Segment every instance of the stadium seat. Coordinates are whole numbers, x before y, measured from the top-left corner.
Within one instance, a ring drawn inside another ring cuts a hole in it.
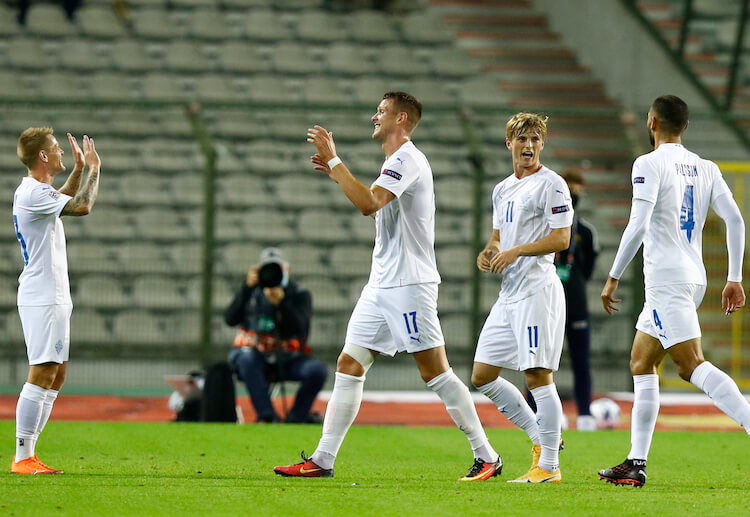
[[[346,230],[342,223],[342,214],[328,210],[314,209],[309,209],[301,212],[298,217],[298,230],[299,238],[305,242],[322,244],[325,243],[341,243],[350,241],[350,234]]]
[[[88,273],[93,273],[118,272],[121,266],[113,254],[110,247],[99,243],[94,242],[76,241],[68,244],[67,248],[69,272],[73,275],[84,275]],[[69,224],[65,223],[67,233]],[[101,208],[97,206],[94,211],[97,211]]]
[[[437,265],[440,273],[447,278],[462,279],[469,279],[472,274],[472,270],[475,266],[476,262],[476,258],[473,254],[472,250],[467,246],[447,246],[439,248],[436,252]]]
[[[375,222],[371,217],[358,215],[355,211],[352,216],[348,218],[355,239],[359,242],[373,244],[375,237]]]
[[[362,76],[352,81],[352,86],[355,102],[369,104],[373,105],[373,112],[382,98],[383,94],[388,91],[405,91],[408,83],[404,79],[390,78],[385,78],[381,76]]]
[[[16,276],[10,276],[4,275],[0,277],[0,306],[5,307],[15,307],[17,302],[18,281]]]
[[[230,77],[209,74],[205,74],[197,78],[195,85],[195,90],[198,100],[203,101],[236,102],[241,100],[238,91]]]
[[[20,38],[13,38],[7,42],[6,53],[6,59],[9,66],[25,69],[32,69],[36,71],[43,70],[48,70],[52,68],[52,58],[49,52],[45,51],[40,41],[36,39],[25,37]]]
[[[147,39],[157,39],[166,40],[174,38],[179,38],[185,36],[185,30],[184,26],[178,23],[170,12],[164,9],[146,8],[133,11],[133,30],[137,36]]]
[[[112,275],[87,275],[77,280],[71,280],[71,286],[74,290],[74,303],[82,307],[97,308],[117,308],[130,306],[131,302],[125,291],[123,284],[118,278]]]
[[[344,340],[344,330],[339,329],[339,322],[336,317],[324,316],[319,316],[314,314],[311,319],[308,343],[311,347],[314,354],[316,350],[337,348],[341,347]],[[317,301],[313,297],[313,307]]]
[[[171,343],[175,345],[197,345],[201,340],[200,329],[201,317],[199,311],[182,311],[170,318],[168,322],[168,336]]]
[[[344,29],[347,25],[346,15],[318,10],[305,10],[298,13],[296,27],[296,34],[299,39],[317,42],[325,42],[346,39],[346,32]]]
[[[246,175],[229,175],[220,178],[218,187],[217,198],[217,202],[220,206],[239,207],[267,206],[271,204],[271,194],[267,191],[263,179],[256,176]]]
[[[445,209],[462,210],[470,210],[473,205],[473,186],[470,180],[462,178],[456,178],[448,177],[446,178],[439,178],[435,181],[436,203],[438,211]]]
[[[270,54],[273,66],[275,72],[283,75],[294,74],[308,74],[318,72],[322,69],[322,64],[319,57],[313,53],[309,45],[302,44],[288,41],[283,41],[273,47]]]
[[[321,104],[330,105],[339,105],[349,102],[349,95],[344,85],[341,81],[332,80],[330,76],[315,76],[311,77],[306,77],[303,81],[301,87],[303,97],[308,104],[315,105]]]
[[[186,243],[177,243],[166,248],[168,260],[167,264],[168,270],[176,274],[196,274],[201,272],[202,268],[202,256],[203,248],[202,243],[190,242]],[[216,270],[216,264],[213,269]]]
[[[417,97],[424,106],[432,107],[433,106],[453,106],[457,104],[457,99],[453,92],[446,88],[442,81],[436,81],[432,78],[417,78],[408,83],[407,91]],[[461,126],[454,126],[459,130]]]
[[[158,317],[149,312],[136,310],[119,313],[115,317],[113,323],[113,339],[118,343],[123,344],[146,345],[165,345],[169,343],[169,339],[163,328],[163,324]]]
[[[132,173],[124,176],[121,181],[121,187],[126,193],[129,202],[136,204],[155,204],[163,202],[168,196],[168,184],[170,180],[159,175],[146,173]]]
[[[511,99],[509,95],[500,89],[498,80],[491,77],[478,76],[480,77],[470,77],[464,80],[461,85],[459,90],[462,99],[465,104],[474,107],[480,107],[484,106],[499,107],[507,106]]]
[[[186,306],[186,298],[181,284],[172,277],[166,276],[147,275],[136,279],[133,284],[133,301],[136,307],[150,308],[155,309],[169,309],[182,308]]]
[[[473,238],[473,232],[472,221],[468,214],[459,215],[449,214],[439,212],[436,214],[435,231],[435,243],[439,245],[448,244],[469,244]],[[480,238],[487,239],[486,235],[482,234]]]
[[[91,38],[104,39],[124,37],[127,33],[124,26],[111,6],[107,5],[102,6],[96,5],[83,5],[76,11],[76,23],[81,33]]]
[[[121,39],[114,42],[110,49],[111,59],[114,66],[124,71],[131,72],[137,72],[157,70],[158,66],[148,53],[143,43],[136,39]]]
[[[398,33],[395,28],[396,24],[394,18],[380,11],[366,10],[356,10],[349,16],[350,22],[350,35],[353,40],[369,43],[384,44],[400,40]]]
[[[177,180],[172,182],[169,190],[170,202],[172,206],[189,206],[191,210],[201,210],[195,205],[201,205],[204,199],[203,182],[203,178],[201,174],[187,174]]]
[[[330,262],[332,271],[335,276],[342,279],[346,279],[354,277],[364,278],[368,278],[371,269],[372,247],[365,245],[360,246],[356,245],[337,245],[332,250],[330,254]]]
[[[2,95],[11,99],[18,100],[37,98],[38,94],[35,89],[30,86],[25,75],[13,73],[14,74],[0,74],[0,91],[2,91]]]
[[[272,208],[257,208],[247,211],[243,218],[245,222],[245,230],[248,238],[272,244],[277,244],[285,242],[290,242],[295,240],[295,234],[290,225],[287,214],[279,210]]]
[[[223,312],[231,302],[235,294],[235,288],[239,289],[241,283],[235,282],[231,285],[224,279],[216,276],[212,278],[212,298],[211,303],[214,310]],[[200,278],[196,277],[189,281],[187,287],[187,300],[184,306],[195,307],[201,307],[202,285]],[[245,276],[246,272],[241,277]]]
[[[328,197],[324,195],[321,188],[325,178],[320,178],[309,176],[290,174],[269,183],[276,193],[275,197],[280,203],[282,207],[299,209],[304,208],[320,208],[328,206]]]
[[[77,29],[67,18],[61,7],[57,5],[41,4],[36,5],[32,4],[29,8],[26,17],[26,27],[28,32],[35,35],[45,37],[63,37],[72,36],[77,34]]]
[[[120,270],[124,273],[131,273],[135,274],[144,273],[167,273],[172,271],[172,266],[167,257],[164,251],[164,247],[152,242],[134,242],[130,241],[113,248],[122,266]]]
[[[442,318],[445,313],[469,313],[471,309],[472,286],[467,282],[444,282],[440,284],[438,299],[438,311]]]
[[[228,30],[229,21],[223,12],[217,9],[211,8],[205,9],[201,8],[193,11],[189,17],[189,32],[192,37],[202,39],[214,41],[223,41],[232,35]]]
[[[227,72],[244,73],[256,73],[270,71],[269,66],[264,62],[262,57],[258,50],[258,44],[240,41],[229,40],[224,42],[218,51],[217,56],[221,69]]]
[[[76,100],[87,98],[87,94],[79,80],[79,74],[72,72],[53,71],[44,74],[40,74],[40,94],[50,99],[63,100],[67,99]]]
[[[87,344],[110,345],[112,340],[112,334],[107,325],[106,318],[98,313],[94,310],[77,310],[73,311],[71,318],[71,345],[74,347],[79,343]]]
[[[454,314],[440,318],[441,326],[444,335],[446,346],[449,350],[457,351],[462,350],[470,350],[477,344],[473,342],[471,326],[471,317],[468,315],[462,315]]]
[[[263,75],[261,76],[254,76],[249,82],[248,86],[250,99],[256,102],[267,102],[288,103],[298,101],[298,96],[294,92],[287,80],[283,76]]]
[[[288,26],[282,22],[280,15],[275,11],[268,9],[251,9],[247,11],[243,23],[245,36],[252,40],[272,41],[281,40],[287,40],[291,39],[292,33]]]
[[[5,316],[5,328],[0,338],[3,342],[23,345],[25,343],[21,321],[17,308],[8,311]]]
[[[293,279],[309,276],[325,276],[330,274],[329,268],[324,261],[325,250],[322,250],[318,247],[306,244],[293,244],[284,244],[282,250],[286,255],[290,263],[291,275]],[[304,284],[303,279],[299,283]]]
[[[200,45],[187,41],[178,40],[169,43],[165,48],[164,57],[164,61],[168,69],[177,72],[195,73],[209,71],[213,68],[213,60],[209,60],[205,55]]]
[[[8,6],[4,4],[0,4],[0,37],[6,38],[18,35],[21,31],[21,30],[17,22],[17,18],[14,10],[13,10]]]
[[[321,312],[333,312],[347,310],[352,308],[350,303],[344,295],[338,284],[326,277],[305,277],[304,288],[311,292],[313,300],[313,309],[314,313]]]
[[[326,48],[324,53],[327,63],[330,72],[341,75],[363,75],[375,71],[374,64],[363,46],[346,42],[336,42]]]
[[[259,258],[262,247],[255,243],[242,242],[244,243],[234,243],[223,246],[218,249],[221,255],[222,260],[218,263],[218,269],[221,273],[234,275],[239,279],[242,275],[246,275],[249,270],[250,266],[258,263]]]
[[[221,242],[228,241],[237,241],[247,238],[246,227],[246,219],[247,215],[246,211],[237,210],[227,211],[222,207],[215,216],[215,238]]]
[[[86,235],[94,238],[110,240],[117,240],[128,239],[134,236],[134,231],[129,214],[122,210],[106,207],[97,207],[87,216],[83,218],[84,220],[83,224]]]
[[[461,78],[478,74],[481,70],[480,62],[465,51],[465,50],[453,47],[442,47],[432,51],[429,55],[432,67],[435,72],[441,76],[456,77]]]
[[[157,101],[173,101],[185,99],[185,93],[179,82],[174,75],[162,73],[151,73],[144,76],[142,85],[144,97],[148,100]]]
[[[453,36],[451,28],[445,25],[440,16],[424,12],[421,8],[403,16],[401,26],[403,38],[412,43],[423,45],[432,45],[449,44],[453,42]]]
[[[378,70],[387,75],[403,76],[410,77],[424,75],[428,74],[428,68],[426,62],[418,56],[413,48],[405,45],[395,44],[390,44],[381,48],[377,54]]]
[[[189,229],[186,224],[180,217],[179,212],[164,208],[149,207],[141,210],[135,211],[133,217],[137,233],[141,238],[157,240],[167,240],[171,241],[190,238]]]

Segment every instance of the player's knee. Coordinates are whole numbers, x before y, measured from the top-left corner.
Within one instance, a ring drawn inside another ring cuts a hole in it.
[[[479,372],[472,372],[471,382],[474,387],[478,388],[492,381],[493,379],[486,375],[484,375]]]
[[[343,349],[337,360],[337,372],[360,377],[365,375],[375,360],[371,351],[361,346],[349,344],[345,344]]]
[[[695,369],[703,361],[693,360],[675,360],[675,364],[678,375],[684,380],[689,382]]]
[[[656,374],[656,365],[652,362],[646,359],[642,358],[637,358],[631,357],[630,364],[630,368],[632,375],[639,375]]]

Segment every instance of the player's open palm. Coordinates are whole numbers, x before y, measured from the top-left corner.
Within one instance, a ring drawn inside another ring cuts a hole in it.
[[[315,165],[314,170],[324,172],[330,176],[332,172],[326,161],[318,154],[316,154],[311,157],[311,162]]]
[[[321,158],[326,162],[337,156],[335,144],[331,133],[321,126],[315,125],[314,127],[307,130],[307,141],[315,146]]]
[[[724,310],[727,315],[732,313],[741,308],[745,305],[745,294],[742,285],[738,282],[728,282],[722,292],[722,310]]]
[[[75,163],[75,170],[82,170],[86,164],[84,154],[77,142],[75,138],[71,133],[67,133],[68,138],[71,148],[73,156]]]
[[[94,139],[84,135],[83,140],[83,152],[86,162],[90,169],[99,169],[101,165],[101,161],[99,156],[95,148]]]

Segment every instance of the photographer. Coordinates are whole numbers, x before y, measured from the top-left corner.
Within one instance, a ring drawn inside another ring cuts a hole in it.
[[[266,248],[261,252],[259,265],[251,267],[241,289],[225,312],[225,322],[231,326],[240,325],[234,341],[234,347],[229,357],[229,362],[245,384],[256,412],[258,422],[280,422],[271,402],[268,381],[297,381],[301,383],[293,406],[286,417],[286,423],[316,423],[320,420],[310,413],[310,408],[326,380],[327,372],[325,365],[309,356],[310,350],[306,344],[311,316],[311,294],[289,281],[289,263],[281,250],[274,248]]]

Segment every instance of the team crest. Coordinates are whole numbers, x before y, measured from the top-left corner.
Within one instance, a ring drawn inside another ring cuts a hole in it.
[[[58,354],[60,354],[63,348],[63,344],[61,340],[58,340],[56,344],[55,345],[55,349]]]

